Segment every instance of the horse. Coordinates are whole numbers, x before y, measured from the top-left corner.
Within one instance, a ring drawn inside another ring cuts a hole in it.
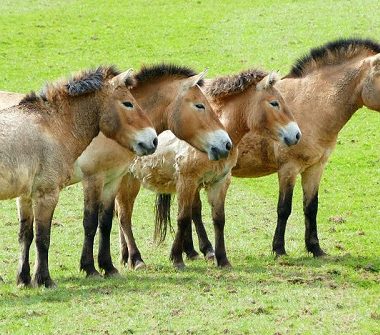
[[[285,244],[285,231],[288,218],[291,213],[293,192],[297,175],[301,173],[301,181],[303,193],[303,207],[305,222],[305,249],[315,257],[321,257],[327,254],[320,246],[317,229],[318,191],[323,171],[336,144],[339,132],[345,125],[356,111],[364,106],[371,110],[380,112],[380,44],[368,39],[339,39],[313,49],[293,65],[289,74],[275,84],[289,105],[303,133],[302,141],[295,147],[280,147],[272,141],[268,142],[258,133],[250,132],[245,135],[239,145],[239,154],[237,164],[232,170],[232,175],[241,178],[255,178],[278,172],[279,192],[277,211],[277,223],[272,246],[273,251],[277,257],[286,255]],[[210,244],[204,229],[199,208],[197,229],[202,244]]]
[[[196,74],[191,68],[169,64],[158,64],[150,66],[144,66],[134,77],[135,85],[130,91],[149,116],[158,132],[169,129],[179,137],[198,149],[207,153],[209,159],[217,159],[225,157],[231,148],[231,140],[200,89],[207,71]],[[112,224],[114,201],[122,178],[135,156],[130,150],[126,150],[114,141],[108,139],[100,133],[90,144],[75,163],[74,174],[69,184],[82,181],[84,192],[84,214],[83,223],[85,235],[80,264],[80,269],[85,272],[87,276],[100,276],[99,272],[95,269],[93,251],[94,238],[99,224],[100,236],[98,263],[105,276],[117,275],[118,271],[113,265],[109,249],[110,245],[109,234]],[[15,99],[19,99],[19,94],[5,92],[3,102],[0,93],[0,103],[15,103]]]
[[[301,138],[300,130],[284,100],[274,85],[277,80],[276,75],[257,70],[248,70],[237,75],[219,78],[206,87],[206,94],[231,138],[234,145],[229,156],[217,162],[208,160],[205,154],[191,147],[168,132],[159,135],[159,144],[156,152],[147,159],[143,157],[136,158],[129,171],[124,177],[116,199],[119,217],[122,260],[132,266],[144,264],[132,234],[131,223],[133,204],[141,185],[159,194],[156,201],[156,223],[155,228],[156,236],[162,240],[166,233],[170,217],[170,196],[176,192],[178,199],[177,229],[170,256],[175,268],[181,269],[185,266],[182,255],[183,251],[187,252],[186,235],[191,234],[192,207],[197,192],[202,188],[206,189],[211,207],[215,234],[215,252],[216,264],[221,267],[231,266],[226,254],[224,239],[225,214],[224,207],[226,195],[231,177],[231,170],[236,163],[238,154],[237,147],[242,137],[249,131],[261,133],[288,146],[296,144]]]
[[[21,248],[21,253],[17,279],[19,285],[31,285],[29,259],[29,251],[33,236],[33,221],[35,221],[37,254],[33,285],[51,287],[56,285],[49,274],[48,259],[52,216],[61,190],[72,179],[74,163],[91,141],[100,131],[123,147],[142,155],[151,153],[156,149],[157,137],[150,121],[138,105],[130,92],[130,88],[135,84],[130,71],[121,73],[112,66],[101,66],[96,69],[79,72],[70,78],[47,84],[39,94],[32,92],[24,97],[19,104],[0,111],[0,199],[8,199],[18,197],[18,207],[20,223],[19,241]]]
[[[191,68],[170,64],[158,64],[151,66],[144,66],[134,77],[136,83],[131,92],[148,115],[158,134],[169,128],[176,136],[195,148],[205,153],[209,160],[218,160],[227,156],[232,146],[232,142],[224,128],[212,109],[201,89],[206,71],[196,74]],[[102,142],[107,141],[107,145],[99,145],[95,142],[91,143],[88,150],[97,154],[89,155],[87,160],[81,156],[79,160],[80,170],[83,175],[84,197],[85,201],[83,222],[85,234],[80,266],[87,276],[100,276],[94,265],[93,248],[95,234],[99,223],[99,241],[98,264],[106,276],[117,275],[118,271],[113,264],[110,252],[110,234],[114,209],[115,199],[123,177],[127,172],[135,156],[124,152],[121,147],[114,142],[102,138]]]

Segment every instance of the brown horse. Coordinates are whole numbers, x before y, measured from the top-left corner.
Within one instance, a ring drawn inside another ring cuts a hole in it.
[[[272,141],[268,142],[260,134],[251,132],[244,136],[239,145],[239,155],[237,163],[232,172],[232,176],[248,178],[264,176],[277,172],[279,181],[278,218],[273,243],[273,252],[278,256],[286,254],[284,238],[287,220],[291,212],[293,190],[297,175],[301,174],[302,181],[305,224],[305,239],[306,249],[316,257],[326,255],[320,246],[317,231],[318,190],[324,168],[335,146],[339,132],[357,110],[364,106],[372,110],[380,111],[380,44],[370,40],[351,39],[347,40],[338,40],[312,50],[309,54],[297,61],[288,75],[275,85],[288,103],[303,133],[302,139],[298,145],[290,148],[280,147]],[[203,244],[209,244],[199,212],[197,225],[202,227],[200,238]]]
[[[29,261],[29,251],[33,236],[33,221],[35,219],[37,255],[34,283],[43,286],[50,287],[54,285],[49,273],[48,262],[48,253],[50,241],[51,219],[58,200],[59,191],[71,180],[75,161],[100,131],[124,147],[141,153],[141,146],[152,152],[155,148],[156,135],[149,120],[137,104],[129,91],[135,81],[130,77],[130,71],[121,74],[113,67],[100,67],[95,70],[82,72],[67,80],[62,80],[53,84],[47,84],[40,94],[30,93],[17,105],[0,111],[0,199],[18,198],[20,225],[19,241],[22,250],[17,280],[20,285],[29,285],[31,281]]]
[[[140,184],[160,194],[157,204],[156,230],[162,239],[165,235],[170,211],[170,194],[177,193],[178,199],[178,214],[177,221],[178,227],[170,256],[176,268],[184,268],[182,252],[187,250],[184,240],[191,230],[192,210],[194,198],[200,188],[205,188],[212,208],[212,217],[215,231],[216,261],[218,266],[229,266],[224,243],[224,232],[225,218],[224,207],[226,194],[230,181],[231,169],[235,165],[238,153],[236,148],[242,137],[249,131],[260,132],[273,139],[289,145],[297,144],[301,136],[300,131],[278,90],[272,86],[277,81],[274,75],[255,70],[250,70],[235,76],[220,78],[212,82],[206,88],[207,95],[212,99],[212,106],[216,109],[220,119],[226,128],[232,139],[234,146],[229,156],[217,162],[207,160],[207,156],[191,147],[170,133],[164,133],[159,136],[159,145],[155,154],[151,155],[149,159],[137,158],[124,178],[117,197],[117,202],[120,221],[121,235],[122,259],[133,267],[144,264],[133,237],[131,229],[131,220],[134,201],[139,191]]]
[[[176,135],[200,150],[206,152],[210,159],[217,159],[227,156],[231,146],[231,140],[200,89],[206,72],[197,74],[189,68],[168,64],[161,64],[143,68],[134,77],[135,83],[132,92],[152,120],[156,129],[160,132],[170,128]],[[82,180],[84,188],[84,217],[83,222],[85,234],[80,267],[89,276],[99,274],[94,265],[93,247],[95,234],[99,223],[100,233],[99,254],[98,261],[100,268],[108,275],[117,274],[117,269],[113,266],[109,249],[110,244],[109,235],[112,223],[114,200],[122,178],[135,156],[131,151],[124,148],[100,133],[85,150],[75,163],[74,174],[70,182],[72,184]],[[20,95],[16,93],[0,92],[0,103],[15,104]]]
[[[189,68],[168,64],[160,64],[148,67],[143,67],[135,76],[136,84],[132,92],[151,120],[158,133],[169,129],[179,137],[199,150],[206,153],[209,159],[216,160],[227,156],[232,146],[231,140],[207,100],[200,88],[203,83],[204,72],[197,74]],[[94,237],[99,223],[100,237],[98,259],[99,266],[104,272],[106,276],[119,273],[112,263],[110,251],[110,236],[115,198],[123,177],[135,157],[114,142],[102,137],[94,140],[78,161],[83,180],[85,200],[84,221],[85,236],[81,259],[81,269],[85,271],[88,276],[99,274],[94,265],[93,249]]]

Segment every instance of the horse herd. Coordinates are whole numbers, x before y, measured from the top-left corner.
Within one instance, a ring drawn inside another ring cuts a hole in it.
[[[178,199],[177,229],[170,256],[175,268],[184,268],[183,253],[190,259],[199,256],[193,245],[191,222],[195,225],[201,251],[206,258],[215,259],[218,266],[229,266],[224,240],[225,198],[232,177],[259,177],[277,172],[279,180],[278,218],[272,249],[278,256],[286,253],[284,238],[287,220],[291,212],[293,190],[297,174],[301,174],[304,204],[306,249],[316,257],[325,255],[319,244],[317,229],[318,190],[323,170],[336,143],[338,133],[357,110],[363,106],[380,112],[380,45],[372,40],[354,39],[340,39],[311,50],[309,54],[298,60],[287,75],[280,79],[276,73],[252,69],[234,75],[205,80],[206,71],[197,74],[188,67],[165,64],[143,67],[136,75],[129,71],[120,73],[112,66],[82,72],[68,79],[48,84],[37,94],[0,93],[0,199],[17,198],[19,221],[19,240],[21,251],[17,280],[18,285],[28,286],[32,283],[29,261],[29,250],[35,234],[37,251],[33,284],[51,287],[55,285],[49,274],[48,257],[52,217],[61,188],[82,181],[84,192],[83,224],[85,232],[80,267],[88,276],[99,275],[95,267],[93,250],[95,235],[99,227],[98,265],[106,276],[117,274],[110,255],[110,234],[114,209],[119,219],[122,261],[135,269],[145,266],[133,236],[131,219],[135,200],[141,185],[157,193],[155,237],[162,241],[170,223],[170,197],[176,192]],[[202,221],[200,188],[205,188],[211,208],[215,235],[215,251],[209,240]]]

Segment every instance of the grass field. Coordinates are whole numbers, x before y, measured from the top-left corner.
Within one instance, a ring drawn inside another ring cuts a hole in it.
[[[0,286],[0,334],[380,334],[380,149],[379,114],[363,109],[357,112],[340,134],[338,144],[323,177],[320,193],[319,228],[321,245],[331,255],[323,259],[314,259],[305,252],[303,239],[304,229],[300,186],[296,187],[293,211],[288,226],[286,238],[288,257],[276,261],[271,253],[271,242],[276,222],[277,179],[276,175],[254,180],[234,179],[228,195],[226,236],[227,250],[233,266],[231,270],[218,269],[202,260],[187,263],[185,272],[175,272],[167,259],[172,238],[158,248],[152,244],[154,194],[144,191],[139,196],[134,217],[135,235],[149,269],[139,272],[131,271],[120,266],[122,277],[107,279],[85,279],[78,269],[82,240],[82,194],[80,184],[63,190],[54,218],[50,256],[50,271],[58,285],[57,289],[18,289],[15,283],[18,255],[16,206],[14,200],[0,202],[0,274],[4,281]],[[103,64],[115,63],[122,69],[162,61],[170,61],[191,66],[200,71],[209,66],[211,75],[236,72],[242,69],[255,66],[277,70],[285,74],[295,60],[311,48],[338,37],[359,36],[380,40],[380,9],[378,1],[328,1],[322,0],[306,1],[115,1],[0,0],[0,89],[22,92],[40,88],[45,82],[77,70]],[[116,264],[119,256],[117,229],[113,229],[112,251]],[[212,236],[210,220],[207,215],[208,230]]]

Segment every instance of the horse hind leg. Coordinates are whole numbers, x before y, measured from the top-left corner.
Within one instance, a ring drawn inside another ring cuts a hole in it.
[[[135,241],[132,229],[132,216],[134,203],[140,189],[140,182],[130,174],[128,174],[123,177],[116,199],[116,205],[119,222],[120,241],[121,253],[121,260],[123,264],[128,264],[129,267],[136,270],[145,268],[145,264]]]
[[[208,200],[211,206],[212,210],[212,216],[215,234],[215,255],[217,266],[222,267],[230,267],[231,265],[227,257],[226,252],[224,235],[225,217],[225,201],[227,192],[230,182],[231,175],[228,175],[225,180],[218,183],[211,188],[208,189]]]
[[[315,165],[306,170],[302,174],[303,202],[305,221],[305,243],[307,251],[313,254],[314,257],[319,257],[327,255],[321,248],[319,242],[317,230],[317,222],[318,200],[318,190],[323,169],[324,165],[318,164],[320,165]]]
[[[277,257],[284,255],[286,255],[285,246],[285,233],[287,221],[291,213],[292,205],[293,191],[297,174],[288,173],[288,171],[282,171],[278,173],[279,179],[279,195],[277,209],[277,224],[273,240],[272,249],[276,256]]]
[[[198,238],[200,251],[204,254],[205,259],[209,260],[213,260],[215,256],[215,252],[209,239],[202,219],[202,205],[200,197],[199,189],[196,194],[193,202],[192,213],[192,217],[195,227]]]
[[[33,223],[34,219],[32,205],[32,200],[27,197],[21,197],[17,199],[17,203],[19,218],[19,241],[21,253],[20,252],[19,266],[17,276],[17,284],[20,286],[30,286],[31,282],[30,268],[29,259],[29,255],[30,247],[34,237],[33,228]]]

